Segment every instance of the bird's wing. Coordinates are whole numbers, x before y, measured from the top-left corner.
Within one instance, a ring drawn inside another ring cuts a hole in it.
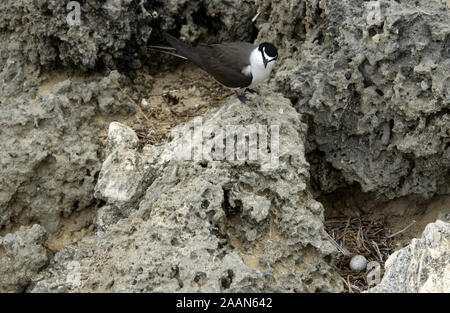
[[[237,88],[247,87],[251,84],[252,78],[251,74],[247,75],[242,72],[250,63],[250,54],[255,48],[255,46],[249,43],[241,42],[232,42],[230,43],[208,45],[201,45],[197,47],[198,52],[201,57],[203,68],[204,70],[214,76],[216,80],[228,87]]]
[[[242,73],[242,69],[250,64],[248,57],[255,46],[249,43],[241,42],[237,42],[208,45],[200,45],[197,47],[193,47],[179,40],[168,34],[164,34],[164,37],[169,44],[174,47],[179,55],[188,59],[214,77],[218,81],[224,85],[231,88],[239,88],[246,87],[251,84],[252,76],[248,76]]]
[[[220,60],[224,63],[237,69],[241,70],[246,66],[250,65],[250,55],[256,46],[250,43],[244,42],[230,42],[226,43],[209,45],[213,51],[215,57]],[[226,57],[229,56],[229,58]]]

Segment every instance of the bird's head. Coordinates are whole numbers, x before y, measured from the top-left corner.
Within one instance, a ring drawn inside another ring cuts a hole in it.
[[[274,62],[277,60],[278,56],[278,52],[275,46],[269,43],[264,42],[266,43],[261,43],[258,47],[258,49],[261,53],[265,69],[267,66],[270,62]]]

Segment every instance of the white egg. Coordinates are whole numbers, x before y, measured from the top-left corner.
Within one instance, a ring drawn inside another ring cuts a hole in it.
[[[364,256],[360,255],[357,255],[353,256],[350,262],[350,266],[351,270],[356,272],[360,272],[365,270],[367,265],[367,260]]]

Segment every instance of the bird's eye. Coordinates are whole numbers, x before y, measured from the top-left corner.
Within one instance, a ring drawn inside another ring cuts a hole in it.
[[[267,43],[262,43],[259,47],[259,49],[263,55],[264,58],[269,59],[277,59],[278,57],[278,55],[276,47],[271,44]]]

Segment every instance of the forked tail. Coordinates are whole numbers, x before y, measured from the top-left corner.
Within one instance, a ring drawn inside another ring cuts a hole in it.
[[[148,49],[161,53],[167,54],[170,55],[184,59],[188,59],[187,58],[181,55],[176,53],[176,49],[172,47],[159,46],[155,46],[151,45],[152,46],[148,46]]]
[[[149,47],[162,53],[170,54],[181,58],[189,60],[201,68],[204,68],[199,53],[198,48],[195,48],[185,43],[166,33],[163,34],[164,39],[168,42],[171,47],[151,46]]]

